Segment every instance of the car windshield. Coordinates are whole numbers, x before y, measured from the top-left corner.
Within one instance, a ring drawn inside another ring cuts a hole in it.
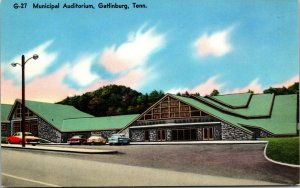
[[[101,136],[92,136],[88,139],[96,139],[101,138]]]
[[[79,135],[75,135],[77,136],[73,136],[72,138],[81,138],[83,136]]]
[[[33,136],[33,134],[28,132],[27,133],[26,131],[25,136]]]

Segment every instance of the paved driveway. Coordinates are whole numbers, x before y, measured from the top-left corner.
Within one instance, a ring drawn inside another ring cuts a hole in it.
[[[236,178],[249,179],[265,181],[288,184],[295,184],[299,183],[299,168],[287,167],[272,163],[266,160],[263,154],[264,144],[209,144],[205,145],[202,144],[198,145],[139,145],[119,146],[70,146],[72,147],[82,147],[108,149],[116,149],[121,153],[114,155],[89,155],[69,154],[68,157],[83,158],[90,160],[113,163],[161,169],[167,169],[182,172],[190,172],[199,174],[219,176]]]

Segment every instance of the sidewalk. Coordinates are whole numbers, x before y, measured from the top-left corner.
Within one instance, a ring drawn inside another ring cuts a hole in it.
[[[21,145],[14,144],[1,144],[1,147],[4,148],[11,148],[33,150],[42,150],[47,151],[64,152],[74,153],[91,154],[114,154],[119,152],[116,150],[102,150],[94,149],[76,148],[68,148],[54,147],[50,147],[38,145],[36,146],[28,145],[27,144],[25,148],[22,148]]]
[[[169,142],[163,141],[165,142],[132,142],[129,144],[134,145],[193,145],[210,144],[266,144],[269,142],[267,141],[262,141],[252,140],[249,140],[245,141],[184,141],[180,142],[180,141],[173,142]]]

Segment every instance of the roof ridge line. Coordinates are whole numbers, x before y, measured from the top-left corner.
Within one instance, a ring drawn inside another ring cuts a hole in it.
[[[235,106],[228,104],[212,96],[206,95],[208,96],[203,97],[206,98],[210,99],[220,104],[228,107],[233,109],[237,109],[244,108],[248,107],[253,94],[250,94],[249,98],[248,99],[246,104],[245,105]]]
[[[108,116],[104,116],[96,117],[98,116],[90,117],[82,117],[68,118],[62,120],[64,121],[65,120],[76,119],[80,119],[95,118],[106,118],[111,117],[124,116],[137,115],[141,115],[139,114],[127,114],[125,115],[118,115]]]

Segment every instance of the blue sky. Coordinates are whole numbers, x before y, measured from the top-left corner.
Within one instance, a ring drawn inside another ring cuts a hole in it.
[[[60,9],[32,9],[32,3],[48,4],[52,1],[27,1],[27,9],[13,9],[14,1],[1,0],[1,92],[2,102],[11,103],[16,98],[20,98],[20,80],[21,76],[20,67],[13,68],[8,65],[12,62],[20,62],[22,53],[28,58],[36,53],[41,57],[37,60],[30,60],[26,66],[26,99],[55,102],[67,97],[97,89],[102,86],[110,84],[122,84],[142,92],[150,92],[155,89],[173,93],[188,91],[193,93],[198,91],[202,95],[209,94],[213,89],[217,89],[222,93],[230,93],[245,92],[250,89],[258,93],[271,86],[275,87],[288,86],[299,80],[298,48],[298,6],[296,0],[193,0],[111,1],[118,4],[128,4],[131,9],[100,9],[96,6],[102,1],[64,0],[60,2]],[[64,3],[73,4],[93,4],[96,9],[62,9]],[[147,5],[146,9],[135,9],[131,6],[133,2]]]

